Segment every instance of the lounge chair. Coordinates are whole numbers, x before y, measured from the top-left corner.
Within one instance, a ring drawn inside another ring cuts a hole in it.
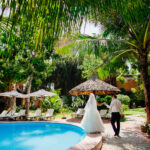
[[[7,110],[2,110],[4,111],[0,114],[0,118],[6,116],[8,112]]]
[[[110,119],[111,117],[111,113],[109,112],[105,117],[105,118]]]
[[[100,115],[103,119],[105,117],[107,113],[107,109],[103,109],[101,110],[100,111]]]
[[[34,116],[30,116],[28,117],[30,120],[40,117],[41,113],[41,110],[36,110],[34,114],[32,115]]]
[[[2,119],[7,118],[8,118],[14,115],[15,113],[15,111],[14,110],[10,110],[5,116],[1,116],[0,118],[4,118]]]
[[[26,110],[22,109],[23,110],[20,110],[18,114],[14,114],[14,115],[9,117],[9,118],[17,120],[15,119],[18,118],[26,116],[25,115]]]
[[[53,115],[54,113],[54,109],[48,109],[45,116],[41,116],[40,119],[43,120],[54,117]]]
[[[85,110],[83,108],[79,108],[75,114],[72,114],[72,117],[83,117]]]

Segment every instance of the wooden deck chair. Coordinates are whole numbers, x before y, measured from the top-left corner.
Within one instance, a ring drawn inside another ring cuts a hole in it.
[[[15,111],[14,110],[10,110],[6,115],[2,117],[1,115],[1,118],[5,119],[3,118],[8,118],[14,115],[15,113]]]
[[[73,114],[72,113],[72,117],[83,117],[85,110],[82,108],[78,108],[77,112]]]
[[[40,117],[41,113],[41,110],[36,110],[34,114],[32,115],[34,116],[30,116],[28,117],[30,120]]]
[[[1,114],[0,113],[0,118],[7,115],[8,111],[7,110],[3,110]]]
[[[8,118],[15,119],[16,120],[18,118],[24,117],[25,115],[26,110],[22,109],[21,109],[18,114],[16,114]]]
[[[48,109],[45,116],[41,116],[40,119],[42,120],[54,117],[53,115],[54,113],[54,109]]]

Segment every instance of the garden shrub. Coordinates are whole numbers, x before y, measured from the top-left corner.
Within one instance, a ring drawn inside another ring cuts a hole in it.
[[[121,103],[129,106],[130,102],[130,97],[126,95],[120,94],[118,94],[117,97],[117,99],[121,101]]]
[[[34,105],[36,104],[30,106],[30,110],[36,110],[38,108]]]
[[[122,84],[125,84],[126,83],[126,79],[122,76],[120,75],[115,79],[118,81]]]
[[[42,112],[46,112],[48,110],[46,109],[50,109],[50,102],[48,100],[44,99],[40,105],[41,110]]]
[[[48,97],[44,100],[43,100],[41,105],[40,106],[43,112],[47,111],[47,109],[51,109],[49,108],[54,109],[54,112],[59,113],[61,108],[63,105],[62,100],[59,96],[60,90],[52,90],[54,91],[50,91],[56,94],[55,96],[49,97]]]
[[[106,102],[109,106],[112,100],[112,96],[108,96],[108,95],[104,97],[105,102]]]
[[[103,95],[103,97],[101,96],[100,95],[97,99],[98,103],[100,103],[100,104],[104,102],[106,102],[109,106],[112,98],[110,97],[112,96],[107,96]],[[108,108],[104,105],[100,106],[98,106],[98,109],[106,109]]]
[[[72,97],[70,96],[62,96],[63,98],[63,104],[64,104],[70,107],[72,104]]]
[[[131,102],[131,106],[132,108],[134,102],[135,104],[135,106],[140,106],[145,107],[145,97],[144,92],[143,85],[141,85],[140,84],[139,89],[131,88],[132,93],[133,97],[132,95],[133,98],[131,100],[132,104]]]
[[[66,105],[64,105],[61,109],[60,107],[60,112],[63,113],[68,113],[72,112],[68,106]]]
[[[25,105],[19,105],[21,106],[16,106],[16,112],[19,112],[21,109],[25,109]]]
[[[82,107],[85,101],[79,97],[78,97],[73,101],[71,106],[78,108],[78,107]]]
[[[129,110],[129,106],[124,104],[122,104],[123,110],[124,111],[125,111]]]

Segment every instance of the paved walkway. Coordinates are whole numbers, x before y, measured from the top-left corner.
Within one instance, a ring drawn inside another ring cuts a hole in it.
[[[102,150],[150,150],[150,138],[149,140],[146,136],[146,134],[141,133],[140,129],[140,125],[144,123],[145,121],[145,119],[141,117],[138,116],[140,115],[133,115],[135,116],[131,116],[127,117],[127,121],[121,123],[121,127],[120,138],[116,137],[114,137],[114,133],[110,124],[111,123],[106,123],[105,126],[105,132],[103,135],[103,136],[105,140],[103,142]]]

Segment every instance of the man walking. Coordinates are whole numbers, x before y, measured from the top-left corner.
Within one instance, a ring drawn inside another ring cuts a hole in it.
[[[110,109],[111,115],[111,122],[113,129],[115,133],[114,136],[118,136],[119,138],[120,126],[120,117],[123,116],[123,109],[120,101],[118,100],[117,99],[116,95],[113,95],[112,100],[110,106],[105,103],[104,104]],[[116,127],[115,123],[116,121],[117,125]],[[120,113],[121,110],[121,115]]]

